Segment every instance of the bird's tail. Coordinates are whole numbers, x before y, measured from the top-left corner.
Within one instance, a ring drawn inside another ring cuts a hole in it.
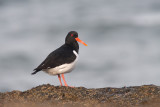
[[[35,69],[33,71],[35,72],[31,73],[33,75],[37,73],[38,72],[40,71]]]

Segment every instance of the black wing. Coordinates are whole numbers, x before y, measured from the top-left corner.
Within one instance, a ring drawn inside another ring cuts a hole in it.
[[[36,71],[31,74],[35,74],[40,71],[44,69],[54,68],[55,67],[66,63],[70,63],[74,61],[76,58],[76,57],[73,52],[73,49],[71,47],[63,45],[63,46],[54,51],[48,55],[46,59],[36,68],[33,70]]]

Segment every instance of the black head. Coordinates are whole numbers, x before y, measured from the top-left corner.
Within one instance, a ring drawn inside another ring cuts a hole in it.
[[[78,38],[78,33],[75,31],[70,31],[67,35],[65,40],[65,44],[69,45],[75,49],[76,50],[80,49],[79,48],[79,46],[77,42],[77,41],[85,45],[86,46],[88,45],[86,44]]]
[[[73,42],[77,42],[75,38],[79,37],[78,36],[78,33],[75,31],[70,31],[67,35],[65,41],[66,44],[72,44]]]
[[[74,49],[77,53],[79,49],[79,46],[75,38],[78,38],[78,33],[75,31],[70,31],[67,35],[65,40],[65,44],[71,46],[73,49],[73,51]]]
[[[67,36],[65,40],[66,45],[67,44],[71,44],[75,42],[77,43],[77,41],[81,43],[86,46],[88,45],[86,44],[81,40],[78,38],[78,33],[75,31],[70,31]]]

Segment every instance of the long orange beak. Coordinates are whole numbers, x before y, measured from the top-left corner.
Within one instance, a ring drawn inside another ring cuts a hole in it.
[[[81,43],[86,46],[89,46],[77,37],[76,39],[75,37],[76,41],[77,41]]]

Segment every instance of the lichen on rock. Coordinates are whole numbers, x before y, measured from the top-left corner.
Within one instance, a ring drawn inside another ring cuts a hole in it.
[[[55,86],[48,84],[44,85],[41,85],[31,89],[23,92],[19,91],[14,91],[10,92],[0,93],[0,107],[11,107],[9,106],[16,107],[29,107],[27,106],[34,107],[39,107],[43,106],[52,107],[64,107],[62,106],[69,107],[73,107],[71,106],[80,107],[118,107],[122,106],[123,107],[125,106],[130,107],[128,106],[146,107],[146,106],[150,107],[150,105],[155,105],[154,107],[158,105],[160,105],[160,87],[158,86],[152,85],[136,86],[132,87],[112,88],[107,88],[89,89],[82,87],[74,87],[74,88],[62,86]]]

